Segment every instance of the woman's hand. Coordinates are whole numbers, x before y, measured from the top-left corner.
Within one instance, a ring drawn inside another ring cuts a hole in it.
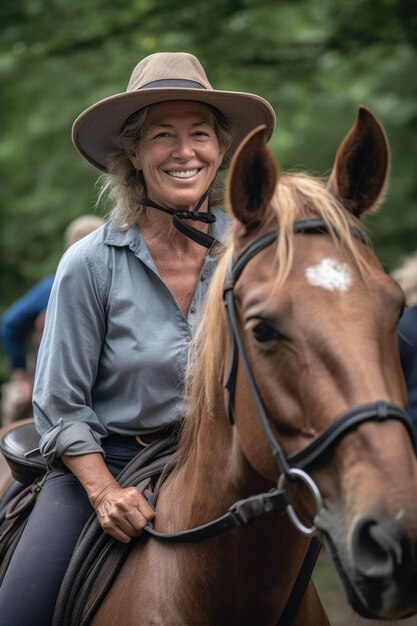
[[[139,491],[135,487],[121,488],[106,466],[101,454],[97,453],[76,456],[63,455],[62,459],[65,464],[79,480],[85,489],[90,502],[97,514],[100,523],[104,531],[123,543],[129,543],[133,537],[139,536],[142,532],[144,527],[154,516],[153,510]]]
[[[122,488],[117,485],[110,485],[90,500],[97,514],[98,520],[104,531],[116,539],[124,543],[129,543],[133,537],[139,536],[142,532],[145,525],[154,517],[154,513],[152,509],[140,492],[134,487]]]

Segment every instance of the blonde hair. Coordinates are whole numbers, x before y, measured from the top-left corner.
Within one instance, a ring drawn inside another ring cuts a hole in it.
[[[121,230],[128,230],[131,226],[140,222],[148,209],[138,202],[146,193],[146,187],[142,173],[135,169],[129,157],[133,154],[141,139],[144,125],[150,107],[145,107],[129,117],[124,124],[118,142],[118,149],[109,156],[107,165],[109,174],[101,177],[101,189],[99,194],[98,203],[105,198],[112,207],[108,215],[117,229]],[[230,127],[223,114],[217,109],[210,105],[203,105],[207,106],[220,147],[231,145],[232,138]],[[224,182],[222,174],[218,172],[212,186],[209,197],[209,205],[213,206],[224,202]],[[221,170],[227,169],[229,158],[223,160]]]
[[[397,269],[392,272],[392,276],[398,283],[404,292],[408,306],[413,306],[417,305],[417,251],[403,259],[402,264]]]

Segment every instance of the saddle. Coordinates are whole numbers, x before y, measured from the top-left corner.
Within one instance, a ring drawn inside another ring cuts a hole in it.
[[[39,451],[39,435],[36,430],[33,420],[29,421],[18,422],[5,433],[0,441],[0,450],[7,461],[14,479],[24,485],[28,485],[37,479],[46,472],[47,466],[45,461]]]
[[[0,450],[8,463],[13,477],[15,480],[3,495],[0,501],[0,585],[3,580],[15,548],[23,531],[41,486],[42,478],[48,468],[38,450],[39,442],[39,436],[35,428],[33,420],[25,420],[14,424],[8,429],[0,441]]]
[[[123,544],[104,533],[94,513],[87,523],[79,539],[60,590],[55,609],[52,626],[87,626],[91,621],[101,602],[113,583],[134,542]],[[47,467],[43,457],[36,450],[39,444],[39,437],[32,422],[17,425],[6,433],[0,441],[0,450],[8,462],[14,477],[18,482],[5,497],[4,513],[0,513],[0,585],[3,579],[10,561],[42,484]],[[147,499],[151,506],[155,506],[154,488],[162,475],[166,476],[173,466],[172,458],[176,448],[177,433],[173,430],[169,435],[154,442],[129,462],[117,479],[121,487],[136,486]]]

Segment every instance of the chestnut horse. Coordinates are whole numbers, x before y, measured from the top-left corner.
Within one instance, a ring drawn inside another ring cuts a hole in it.
[[[155,530],[170,533],[203,524],[223,514],[237,500],[272,488],[279,480],[290,487],[293,520],[318,532],[328,545],[350,603],[361,616],[395,620],[416,613],[417,464],[404,413],[406,395],[396,342],[396,327],[405,300],[399,287],[385,272],[364,238],[360,218],[381,202],[389,165],[388,144],[382,127],[369,111],[361,106],[356,122],[337,151],[334,168],[327,184],[303,174],[279,175],[262,127],[250,134],[234,157],[228,181],[228,205],[233,218],[231,246],[219,263],[195,340],[189,369],[187,414],[180,440],[175,469],[161,486],[157,502]],[[149,536],[137,541],[93,621],[94,626],[143,624],[271,626],[277,624],[303,561],[310,539],[296,529],[286,514],[265,513],[249,526],[201,542],[176,544]],[[317,626],[329,623],[311,581],[293,623],[300,626]],[[230,345],[229,326],[223,303],[224,285],[232,294],[240,357]],[[226,384],[232,358],[236,375],[232,419],[228,419]],[[293,466],[307,467],[310,478],[292,473]],[[303,231],[300,220],[307,220],[309,226]]]

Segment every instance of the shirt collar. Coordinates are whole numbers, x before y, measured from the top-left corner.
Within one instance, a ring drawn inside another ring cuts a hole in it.
[[[138,229],[135,225],[131,226],[128,230],[121,230],[117,229],[111,221],[106,225],[108,226],[106,235],[104,241],[106,245],[118,247],[130,247],[131,249],[135,249],[139,246],[140,242],[140,237]]]
[[[131,226],[128,230],[123,231],[116,228],[111,221],[107,223],[107,232],[104,241],[106,245],[118,247],[128,247],[135,251],[140,246],[141,238],[139,231],[135,225]],[[211,207],[211,211],[216,217],[216,221],[209,226],[209,234],[226,246],[229,241],[229,236],[230,216],[218,207]]]

